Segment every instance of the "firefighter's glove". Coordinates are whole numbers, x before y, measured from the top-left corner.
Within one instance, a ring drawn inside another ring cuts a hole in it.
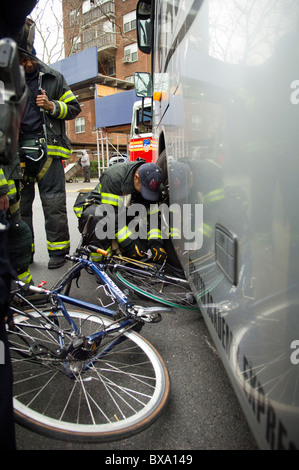
[[[141,259],[146,255],[136,243],[135,243],[128,249],[126,249],[126,254],[130,257],[134,258],[135,259]]]
[[[167,254],[164,248],[160,247],[151,247],[152,255],[152,261],[157,263],[161,263],[161,264],[165,262],[167,258]]]

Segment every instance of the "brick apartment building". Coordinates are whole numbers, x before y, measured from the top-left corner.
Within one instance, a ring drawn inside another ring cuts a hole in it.
[[[135,71],[150,71],[150,56],[140,53],[137,46],[135,9],[138,0],[62,0],[65,49],[65,57],[69,56],[97,45],[98,69],[99,77],[92,83],[88,84],[72,85],[72,90],[78,97],[82,110],[78,118],[68,123],[67,129],[68,135],[72,142],[74,150],[86,148],[90,151],[90,155],[96,154],[99,134],[96,129],[94,96],[102,97],[134,88],[133,81],[133,75]],[[110,141],[120,152],[125,152],[127,148],[129,131],[129,125],[121,128],[101,129],[100,137],[108,137]]]

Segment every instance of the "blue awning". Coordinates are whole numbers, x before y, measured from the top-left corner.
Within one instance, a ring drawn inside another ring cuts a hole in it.
[[[93,47],[75,54],[62,60],[50,65],[54,69],[58,71],[63,74],[69,86],[76,83],[93,78],[98,76],[98,68],[97,47],[95,46]]]
[[[133,106],[134,102],[138,100],[134,89],[120,92],[107,96],[94,99],[95,101],[96,128],[102,128],[121,126],[131,124]],[[51,65],[51,67],[63,74],[69,86],[76,85],[76,90],[79,90],[80,82],[86,81],[90,80],[94,83],[99,78],[98,69],[97,46],[91,48],[75,54]]]
[[[136,96],[135,90],[131,90],[118,93],[104,97],[96,98],[95,101],[96,127],[101,128],[118,126],[131,124],[133,106],[134,102],[138,100]]]

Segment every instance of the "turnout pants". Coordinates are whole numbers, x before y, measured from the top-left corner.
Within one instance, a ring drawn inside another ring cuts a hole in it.
[[[8,347],[7,335],[5,325],[5,319],[9,314],[8,301],[10,290],[10,285],[12,280],[15,276],[8,257],[7,238],[7,221],[4,212],[0,211],[0,299],[0,450],[15,450],[16,448],[13,410],[12,391],[12,369],[11,360]]]
[[[21,218],[19,209],[9,217],[8,240],[8,244],[9,256],[12,267],[15,269],[18,279],[29,284],[32,280],[32,276],[29,269],[29,266],[31,258],[32,237],[30,229],[26,223]]]
[[[25,168],[24,179],[22,181],[21,202],[20,209],[22,218],[29,226],[31,230],[33,239],[33,245],[32,254],[35,251],[34,244],[33,211],[32,209],[35,196],[35,179],[38,185],[45,221],[45,226],[47,242],[47,248],[49,256],[61,256],[69,253],[70,245],[70,239],[68,225],[66,202],[65,177],[63,165],[60,159],[50,159],[46,157],[39,162],[39,166],[36,178],[28,175]]]

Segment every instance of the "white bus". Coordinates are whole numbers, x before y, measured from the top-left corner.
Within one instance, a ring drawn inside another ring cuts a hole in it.
[[[137,5],[138,44],[141,51],[152,55],[152,75],[136,74],[136,89],[140,97],[153,96],[153,133],[157,143],[157,161],[168,161],[165,176],[169,184],[170,203],[189,204],[192,208],[203,203],[203,223],[193,217],[193,234],[199,233],[203,236],[187,250],[184,236],[173,241],[197,299],[201,311],[259,447],[263,449],[299,449],[299,59],[299,0],[140,0]]]

